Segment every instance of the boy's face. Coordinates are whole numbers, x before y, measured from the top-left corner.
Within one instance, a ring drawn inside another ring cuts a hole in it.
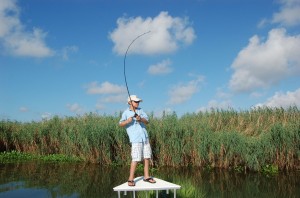
[[[141,101],[132,101],[131,103],[134,108],[137,108],[139,106],[139,102]]]

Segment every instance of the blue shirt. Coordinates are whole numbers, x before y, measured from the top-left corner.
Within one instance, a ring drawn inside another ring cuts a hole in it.
[[[120,123],[126,120],[131,117],[133,117],[133,118],[132,122],[126,125],[125,127],[131,143],[134,143],[145,142],[147,138],[148,140],[148,135],[145,124],[142,122],[138,122],[134,116],[134,111],[127,108],[122,114],[122,116],[119,122]],[[137,107],[136,112],[140,117],[145,119],[148,121],[149,119],[147,115],[141,108],[138,108]]]

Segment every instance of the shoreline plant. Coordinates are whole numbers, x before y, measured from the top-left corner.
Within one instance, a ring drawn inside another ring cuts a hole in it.
[[[188,113],[178,117],[176,113],[166,114],[159,118],[150,113],[150,123],[147,127],[152,145],[154,167],[168,166],[177,167],[185,167],[189,166],[261,171],[292,170],[300,170],[300,110],[295,106],[286,109],[282,108],[259,108],[243,111],[212,109],[206,112]],[[9,152],[13,151],[44,156],[50,155],[66,156],[80,159],[85,162],[98,163],[102,165],[120,165],[130,161],[128,154],[130,146],[125,129],[118,126],[120,115],[110,116],[91,113],[80,116],[61,118],[55,115],[52,119],[35,122],[22,122],[6,120],[0,121],[0,152]]]

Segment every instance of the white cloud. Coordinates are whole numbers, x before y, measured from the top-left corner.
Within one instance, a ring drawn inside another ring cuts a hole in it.
[[[97,103],[95,107],[96,107],[97,110],[104,110],[106,108],[105,105],[104,105],[101,103]]]
[[[258,88],[267,88],[277,83],[288,76],[300,74],[300,58],[299,54],[300,48],[300,35],[292,36],[286,35],[285,29],[274,29],[269,32],[267,40],[263,43],[256,35],[251,38],[248,46],[241,51],[240,52],[230,67],[234,70],[234,72],[229,83],[230,89],[236,92],[245,92],[252,91]]]
[[[270,22],[268,21],[270,20],[263,18],[265,19],[263,19],[260,21],[259,22],[257,25],[258,28],[262,28],[263,27]]]
[[[223,92],[223,88],[217,88],[217,91],[215,97],[218,99],[211,99],[206,106],[203,106],[199,108],[198,109],[196,112],[202,111],[203,112],[210,111],[213,109],[221,109],[226,110],[232,108],[232,101],[231,103],[232,94],[228,93],[224,91]]]
[[[138,87],[143,88],[146,82],[147,81],[143,80],[139,82],[138,83]]]
[[[117,95],[110,95],[101,99],[100,101],[102,102],[109,103],[127,103],[127,95],[125,94],[119,94]]]
[[[120,103],[127,104],[127,96],[124,92],[124,94],[111,94],[102,98],[101,98],[97,101],[96,106],[95,106],[97,110],[102,110],[106,109],[106,104],[109,103]]]
[[[180,84],[173,87],[169,92],[170,98],[169,103],[172,104],[179,104],[184,102],[190,99],[198,90],[198,86],[196,83],[190,82],[186,84]]]
[[[255,98],[259,98],[264,96],[265,94],[266,93],[256,92],[252,92],[250,95],[250,97]]]
[[[64,47],[62,50],[62,56],[63,60],[69,60],[69,54],[72,53],[76,53],[78,51],[78,47],[76,46],[66,46],[68,47]]]
[[[278,12],[274,13],[270,19],[265,18],[263,19],[258,23],[258,27],[262,27],[266,25],[267,24],[279,24],[284,27],[287,27],[296,26],[300,24],[300,1],[298,0],[278,0],[277,3],[278,1],[281,5]]]
[[[68,104],[66,105],[69,110],[70,111],[78,114],[83,112],[83,108],[77,103],[73,103],[75,104]]]
[[[102,110],[106,109],[105,103],[122,103],[126,104],[126,99],[127,97],[126,92],[127,94],[126,87],[124,86],[116,85],[106,81],[107,82],[104,82],[99,85],[98,82],[93,82],[86,86],[87,92],[89,94],[98,94],[103,95],[97,102],[95,107],[96,107],[97,110]]]
[[[6,53],[16,56],[42,57],[52,56],[55,52],[49,48],[46,44],[44,40],[47,34],[38,28],[33,28],[32,32],[26,31],[25,26],[21,22],[19,18],[19,14],[20,10],[17,5],[15,0],[1,0],[0,3],[0,44]]]
[[[162,118],[163,116],[172,115],[174,111],[175,110],[173,110],[170,108],[166,108],[164,109],[160,109],[156,111],[153,112],[153,116],[157,118]]]
[[[16,5],[14,0],[1,0],[0,3],[0,38],[1,38],[9,34],[12,29],[17,28],[21,26],[18,17],[19,13],[19,9]]]
[[[172,62],[168,59],[166,59],[161,62],[154,65],[149,66],[148,71],[149,74],[156,75],[167,74],[172,72],[172,68],[170,67],[171,63]]]
[[[109,35],[110,39],[114,42],[114,46],[113,51],[120,55],[124,55],[129,45],[137,36],[147,32],[152,31],[150,33],[145,35],[144,38],[137,39],[130,49],[128,53],[149,54],[168,53],[173,52],[178,49],[179,45],[182,44],[188,45],[192,43],[196,37],[194,30],[190,25],[190,23],[187,18],[173,17],[168,14],[168,12],[161,12],[159,15],[153,18],[149,17],[145,19],[141,17],[131,18],[122,17],[117,20],[117,28]]]
[[[282,5],[281,10],[278,12],[273,14],[272,20],[272,23],[277,23],[281,24],[285,26],[292,26],[299,25],[300,23],[300,1],[298,0],[281,0],[280,2]]]
[[[269,107],[280,107],[287,108],[291,106],[296,106],[300,107],[300,88],[293,92],[287,91],[286,93],[276,92],[275,95],[268,99],[266,102],[262,103],[256,105],[256,107],[268,106]]]
[[[201,112],[211,111],[213,109],[222,109],[226,110],[232,108],[231,101],[229,100],[225,100],[220,102],[216,100],[210,100],[208,103],[208,105],[204,107],[200,107],[196,112],[202,111]]]
[[[43,112],[41,116],[43,120],[47,120],[51,118],[52,116],[52,114],[48,112],[44,112],[44,114]]]
[[[30,110],[26,107],[20,107],[19,110],[21,112],[28,112]]]
[[[99,85],[98,82],[93,82],[86,86],[88,95],[89,94],[119,94],[127,92],[125,86],[116,85],[106,81]]]
[[[223,88],[218,88],[217,91],[216,96],[221,99],[228,99],[232,97],[232,94],[226,92],[221,89]]]
[[[173,86],[169,92],[169,94],[170,98],[168,102],[170,104],[179,104],[184,102],[188,100],[196,93],[197,93],[200,87],[200,83],[203,82],[204,78],[203,76],[198,76],[197,79],[190,81],[189,82],[185,84],[180,84]]]

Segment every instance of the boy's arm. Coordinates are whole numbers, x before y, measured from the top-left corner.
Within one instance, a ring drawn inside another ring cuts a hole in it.
[[[121,121],[119,122],[119,126],[124,127],[128,124],[132,122],[132,117],[128,118],[127,120]]]
[[[145,124],[148,124],[150,122],[145,118],[143,118],[139,116],[136,117],[137,121],[142,122]]]
[[[142,110],[140,115],[136,117],[137,121],[141,122],[145,124],[148,124],[149,122],[149,120],[147,114],[143,111]]]

